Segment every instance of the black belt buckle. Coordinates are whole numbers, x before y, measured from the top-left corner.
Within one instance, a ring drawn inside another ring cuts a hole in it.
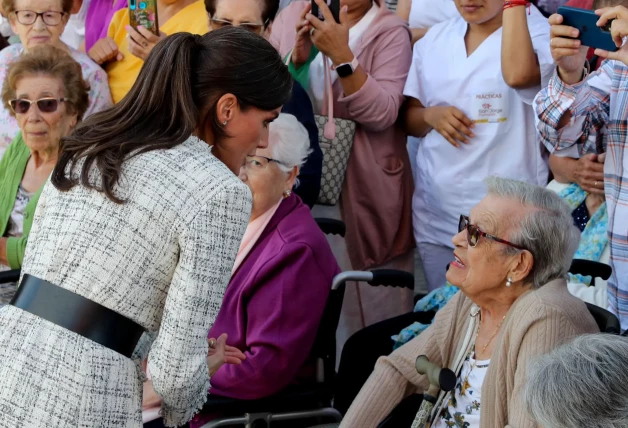
[[[10,304],[59,326],[71,331],[123,355],[130,358],[144,330],[141,326],[132,320],[100,304],[49,282],[30,275],[25,274],[19,287]]]

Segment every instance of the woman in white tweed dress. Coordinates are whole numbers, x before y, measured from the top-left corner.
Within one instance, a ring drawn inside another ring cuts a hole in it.
[[[235,175],[249,153],[254,153],[269,122],[276,118],[293,85],[289,73],[275,49],[260,37],[234,27],[199,36],[181,33],[168,37],[152,51],[129,95],[110,110],[93,116],[62,142],[63,154],[39,200],[23,266],[23,278],[19,291],[31,288],[27,276],[55,291],[70,292],[72,299],[100,305],[109,318],[123,316],[146,331],[131,358],[81,334],[38,316],[26,291],[0,310],[0,427],[141,427],[142,373],[139,364],[150,348],[149,366],[155,391],[163,398],[163,417],[168,426],[180,425],[190,420],[205,401],[210,382],[207,358],[207,334],[219,310],[239,245],[250,215],[251,197],[248,189]],[[80,332],[98,315],[94,312],[66,314],[80,321]],[[127,331],[111,331],[123,337]]]

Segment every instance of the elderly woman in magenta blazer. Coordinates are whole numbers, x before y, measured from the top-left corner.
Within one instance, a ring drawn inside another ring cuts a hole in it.
[[[208,336],[215,339],[227,332],[229,345],[242,351],[247,358],[239,364],[231,364],[221,367],[211,378],[211,394],[241,399],[258,399],[274,394],[290,384],[301,380],[306,381],[312,372],[308,359],[331,287],[332,279],[340,270],[329,245],[314,220],[309,209],[292,190],[300,167],[308,156],[310,142],[307,131],[292,115],[282,114],[270,126],[268,148],[257,150],[255,156],[249,156],[239,176],[251,189],[253,196],[252,214],[237,256],[230,281],[219,314]],[[191,424],[192,428],[202,426],[212,416],[196,415]],[[145,408],[151,404],[149,396],[145,401]]]

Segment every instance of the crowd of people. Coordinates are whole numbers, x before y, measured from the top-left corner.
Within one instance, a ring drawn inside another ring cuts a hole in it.
[[[54,426],[200,427],[222,415],[200,411],[209,393],[242,401],[270,397],[291,385],[315,382],[318,364],[311,356],[334,279],[342,271],[393,269],[413,273],[419,261],[429,294],[415,301],[418,290],[347,282],[336,334],[338,374],[334,406],[343,416],[341,428],[400,427],[412,424],[429,381],[415,370],[418,355],[455,372],[456,388],[439,396],[430,418],[432,427],[628,427],[627,339],[601,332],[590,307],[606,310],[628,331],[628,202],[626,138],[628,67],[628,9],[617,0],[572,0],[566,4],[597,11],[600,27],[608,23],[617,52],[582,47],[576,29],[565,25],[556,8],[565,2],[514,0],[341,0],[338,21],[325,0],[314,0],[322,15],[313,16],[311,0],[155,0],[158,30],[132,25],[130,0],[2,0],[0,31],[0,271],[21,270],[19,282],[0,283],[0,428]],[[347,138],[337,119],[352,125],[351,146],[336,205],[320,199],[340,153],[322,142]],[[574,258],[609,264],[613,271],[608,282],[569,272]],[[346,234],[324,235],[315,218],[342,220]]]

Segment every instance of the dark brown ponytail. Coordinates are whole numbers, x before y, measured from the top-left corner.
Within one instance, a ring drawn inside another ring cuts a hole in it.
[[[121,203],[114,190],[119,181],[122,165],[131,153],[135,155],[158,149],[169,149],[182,143],[198,128],[202,113],[207,112],[204,120],[209,120],[217,138],[223,135],[215,117],[214,105],[222,95],[230,93],[236,96],[242,108],[253,107],[268,111],[278,108],[289,98],[293,80],[276,50],[264,39],[245,30],[229,27],[200,36],[187,33],[178,33],[168,37],[156,46],[147,59],[132,89],[122,101],[107,111],[88,117],[69,137],[62,139],[60,157],[51,179],[57,190],[66,191],[79,184],[102,191],[114,202]],[[89,181],[89,173],[95,164],[101,176],[100,186]],[[72,173],[80,159],[84,159],[78,179]]]

